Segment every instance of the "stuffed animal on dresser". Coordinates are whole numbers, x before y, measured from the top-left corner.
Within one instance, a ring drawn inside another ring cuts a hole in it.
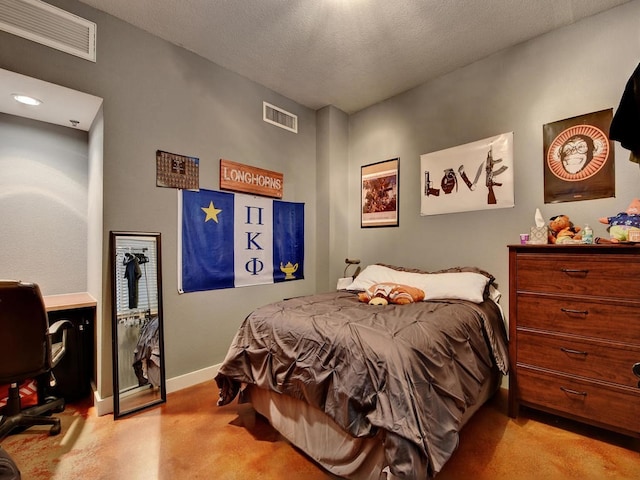
[[[549,243],[553,244],[572,243],[581,240],[582,236],[581,231],[581,227],[576,226],[572,223],[567,215],[558,215],[551,218],[549,224]]]
[[[611,242],[615,243],[629,241],[629,233],[637,231],[640,233],[640,200],[635,197],[625,211],[619,213],[615,216],[611,217],[603,217],[599,218],[599,222],[609,226],[607,229],[609,232]]]

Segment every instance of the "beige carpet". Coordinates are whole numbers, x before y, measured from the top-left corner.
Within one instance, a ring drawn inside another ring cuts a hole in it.
[[[214,382],[208,382],[169,395],[167,404],[115,421],[111,415],[96,418],[93,406],[82,402],[70,405],[62,415],[63,431],[59,436],[49,437],[45,427],[35,427],[3,439],[2,447],[10,453],[21,470],[24,480],[65,479],[179,480],[183,479],[250,480],[272,479],[295,480],[335,479],[293,448],[259,417],[255,417],[235,403],[221,408],[215,406],[217,392]],[[516,421],[506,416],[506,392],[502,391],[475,415],[462,433],[459,448],[436,480],[565,479],[596,480],[608,479],[623,480],[640,479],[640,441],[527,410]]]

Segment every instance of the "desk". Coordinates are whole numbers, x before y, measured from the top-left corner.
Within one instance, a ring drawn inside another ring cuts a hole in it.
[[[75,293],[54,295],[43,296],[44,301],[47,312],[66,310],[71,310],[81,308],[91,307],[95,308],[97,306],[97,302],[88,292],[79,292]]]
[[[66,401],[72,401],[85,397],[90,391],[91,382],[95,377],[95,346],[96,342],[94,338],[97,302],[89,293],[80,292],[67,294],[43,296],[45,307],[48,313],[50,323],[63,319],[68,319],[73,325],[73,329],[67,334],[67,352],[53,371],[57,382],[56,389],[57,395],[64,397]]]

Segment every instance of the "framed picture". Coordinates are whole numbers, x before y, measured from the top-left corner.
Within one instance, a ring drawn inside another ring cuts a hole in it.
[[[397,227],[399,223],[399,158],[394,158],[361,167],[361,227]]]
[[[544,203],[556,203],[615,197],[614,151],[608,137],[613,114],[612,108],[543,125],[544,153]]]
[[[421,216],[501,208],[510,208],[514,206],[513,145],[513,131],[443,150],[421,155],[421,189],[422,195],[420,212]]]

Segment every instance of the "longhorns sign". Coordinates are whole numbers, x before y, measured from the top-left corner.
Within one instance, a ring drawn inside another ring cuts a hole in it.
[[[259,195],[281,199],[283,195],[283,174],[237,163],[224,159],[220,159],[220,189],[229,191],[249,193]]]

